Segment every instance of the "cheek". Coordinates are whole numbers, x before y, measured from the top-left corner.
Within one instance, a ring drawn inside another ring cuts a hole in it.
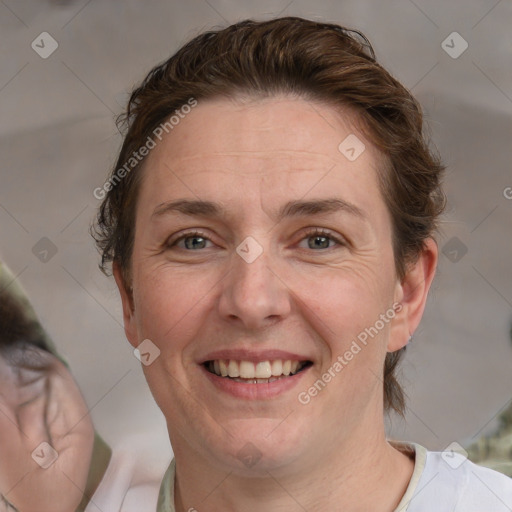
[[[138,276],[139,287],[135,291],[134,295],[137,327],[140,340],[149,339],[158,347],[160,353],[153,363],[142,367],[149,387],[158,406],[165,411],[186,406],[186,402],[180,404],[180,390],[188,388],[186,367],[182,365],[187,347],[197,334],[201,326],[200,316],[204,313],[205,302],[204,297],[205,293],[210,287],[202,288],[207,285],[200,272],[186,276],[176,268],[160,267],[143,269]]]
[[[370,403],[371,397],[378,393],[382,384],[382,370],[390,327],[394,312],[381,285],[377,286],[372,280],[365,281],[351,274],[338,273],[325,281],[325,287],[307,287],[315,292],[310,294],[305,303],[313,314],[309,316],[316,335],[320,337],[318,343],[322,346],[325,356],[322,360],[317,373],[313,374],[308,386],[323,388],[319,380],[327,385],[319,394],[318,406],[329,408],[336,418],[350,410],[359,408],[361,403]],[[308,388],[315,394],[316,390],[310,387],[303,390],[309,393]],[[387,314],[386,321],[381,320],[381,315]]]
[[[296,282],[300,283],[296,289],[296,294],[313,312],[331,333],[331,337],[342,340],[355,336],[362,330],[374,324],[380,314],[385,312],[391,305],[392,287],[381,281],[376,273],[369,270],[347,266],[347,268],[334,269],[327,272],[323,269],[316,272],[309,272],[307,278],[297,276]]]
[[[349,407],[354,404],[364,395],[367,401],[381,383],[380,377],[385,356],[390,324],[393,317],[392,302],[392,295],[387,293],[386,283],[379,281],[379,277],[372,272],[355,271],[353,266],[349,269],[337,269],[328,276],[321,276],[322,272],[310,276],[306,279],[302,278],[300,288],[297,293],[311,313],[309,317],[314,331],[319,338],[318,343],[323,349],[319,352],[325,354],[317,373],[312,378],[313,383],[319,378],[324,382],[332,382],[325,397],[335,395],[344,399],[335,399],[340,408]],[[384,322],[380,316],[387,313]]]
[[[162,265],[154,268],[143,269],[137,277],[139,285],[134,294],[136,318],[139,336],[150,339],[163,350],[172,342],[172,346],[176,347],[182,339],[186,339],[186,333],[191,331],[193,326],[198,325],[197,316],[203,310],[208,301],[208,292],[212,287],[215,280],[199,270],[195,272],[174,267]]]

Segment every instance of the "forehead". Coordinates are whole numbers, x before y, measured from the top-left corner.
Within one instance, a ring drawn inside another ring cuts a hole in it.
[[[146,161],[140,200],[140,204],[150,203],[154,206],[171,198],[186,196],[197,199],[231,198],[235,200],[249,199],[252,194],[261,198],[263,193],[268,200],[277,195],[303,197],[310,191],[316,195],[332,195],[333,189],[344,191],[348,190],[365,202],[364,197],[378,194],[377,167],[382,161],[381,155],[357,129],[357,116],[349,110],[341,112],[328,105],[299,98],[281,96],[268,98],[230,99],[211,99],[202,101],[173,128],[151,152]],[[247,197],[239,197],[242,191]]]
[[[302,98],[287,96],[274,96],[265,98],[251,97],[216,98],[198,101],[198,106],[185,116],[175,128],[165,136],[162,144],[153,151],[153,156],[158,155],[164,146],[173,151],[176,160],[191,162],[201,157],[201,153],[208,152],[210,157],[216,154],[235,157],[244,155],[274,161],[275,159],[295,157],[326,164],[333,163],[339,158],[339,143],[349,135],[358,132],[357,124],[358,118],[353,110],[345,109],[341,112],[333,106]]]

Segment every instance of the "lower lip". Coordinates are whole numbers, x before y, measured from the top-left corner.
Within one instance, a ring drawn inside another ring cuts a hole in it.
[[[210,372],[202,365],[200,365],[207,378],[220,390],[229,394],[235,397],[250,400],[264,400],[276,397],[290,390],[297,385],[302,378],[304,374],[308,372],[311,366],[309,366],[297,374],[281,378],[269,383],[244,383],[235,381],[229,378],[219,376]]]

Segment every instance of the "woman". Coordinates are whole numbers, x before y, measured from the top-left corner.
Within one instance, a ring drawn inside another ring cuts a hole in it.
[[[420,512],[512,510],[512,482],[504,475],[475,465],[453,451],[434,453],[417,444],[388,441],[384,428],[384,411],[404,412],[404,394],[395,377],[396,366],[421,319],[437,262],[436,225],[445,203],[440,183],[443,167],[424,140],[421,109],[410,93],[376,62],[369,42],[359,33],[334,25],[293,18],[283,18],[264,22],[247,21],[194,38],[167,61],[153,69],[130,99],[125,118],[128,129],[115,167],[105,185],[94,193],[103,200],[94,232],[105,269],[110,262],[122,299],[126,337],[138,351],[151,392],[166,418],[175,457],[161,484],[159,511],[371,510]]]

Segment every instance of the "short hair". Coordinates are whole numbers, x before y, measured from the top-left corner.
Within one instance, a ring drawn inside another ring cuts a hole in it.
[[[265,21],[244,20],[222,29],[203,32],[192,39],[167,60],[153,68],[139,86],[133,90],[125,111],[118,119],[118,126],[124,134],[124,140],[115,166],[112,171],[91,233],[101,254],[100,268],[106,273],[108,264],[115,262],[120,268],[124,283],[130,290],[131,276],[131,258],[134,240],[135,213],[145,157],[119,179],[119,172],[152,135],[155,129],[192,99],[227,98],[243,95],[269,97],[283,93],[326,104],[336,109],[349,109],[355,113],[362,133],[378,148],[384,157],[378,170],[379,186],[392,219],[393,238],[392,243],[397,277],[404,279],[408,264],[415,262],[425,246],[426,239],[434,237],[438,219],[447,202],[440,185],[444,166],[426,139],[421,107],[409,91],[376,61],[374,50],[368,40],[361,32],[335,24],[318,22],[297,17],[283,17]],[[406,347],[386,355],[384,371],[384,405],[386,411],[393,410],[403,416],[405,409],[405,395],[396,377],[396,368]]]

